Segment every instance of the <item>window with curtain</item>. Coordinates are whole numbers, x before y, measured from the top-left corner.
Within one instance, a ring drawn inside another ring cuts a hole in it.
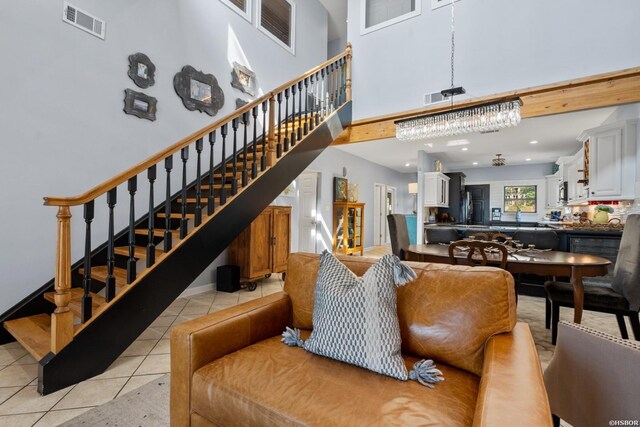
[[[250,22],[251,22],[251,0],[220,0],[227,6],[242,16]]]
[[[266,34],[284,47],[293,52],[294,48],[294,32],[295,6],[293,2],[289,0],[259,0],[259,19],[258,26]]]
[[[421,1],[417,0],[361,0],[363,8],[362,16],[364,16],[363,25],[361,29],[363,33],[369,32],[401,21],[420,14],[421,10]]]

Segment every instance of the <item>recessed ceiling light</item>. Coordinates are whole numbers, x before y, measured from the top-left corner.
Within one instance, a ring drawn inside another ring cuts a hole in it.
[[[536,144],[540,141],[534,140],[530,141],[530,144]]]
[[[458,140],[452,140],[447,142],[446,145],[451,147],[452,146],[466,145],[470,144],[470,141],[466,139],[462,139]]]
[[[525,161],[529,162],[530,160],[531,162],[531,158],[526,158]]]
[[[406,164],[405,162],[405,167],[409,167],[410,165],[410,164],[408,161]]]
[[[463,151],[467,151],[468,149],[468,147],[464,147],[460,149]]]
[[[475,165],[478,165],[478,162],[474,162],[471,164]]]

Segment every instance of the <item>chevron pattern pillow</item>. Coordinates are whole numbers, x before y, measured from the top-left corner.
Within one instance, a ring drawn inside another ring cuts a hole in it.
[[[360,279],[332,254],[325,250],[321,256],[318,276],[315,289],[315,302],[313,316],[313,330],[309,339],[303,345],[307,351],[368,369],[375,372],[403,380],[408,379],[408,373],[401,355],[401,341],[399,323],[397,315],[396,282],[398,268],[403,267],[414,275],[398,284],[403,284],[416,277],[414,271],[401,264],[398,258],[393,255],[386,255],[368,269]]]

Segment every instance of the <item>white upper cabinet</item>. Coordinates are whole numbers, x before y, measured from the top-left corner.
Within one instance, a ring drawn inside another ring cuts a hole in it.
[[[449,182],[450,178],[445,174],[438,172],[429,172],[424,174],[424,207],[442,207],[449,208]]]
[[[546,182],[546,209],[553,209],[557,208],[562,207],[562,202],[560,199],[560,185],[562,182],[562,178],[559,172],[554,173],[556,174],[545,176]]]
[[[588,130],[583,133],[579,139],[583,141],[589,141],[589,200],[597,201],[612,200],[627,200],[634,199],[634,187],[636,179],[636,144],[638,120],[629,120]]]

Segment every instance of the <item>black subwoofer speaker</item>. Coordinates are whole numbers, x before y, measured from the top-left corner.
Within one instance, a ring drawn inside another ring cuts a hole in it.
[[[230,292],[235,292],[240,290],[240,271],[239,266],[233,265],[225,265],[217,267],[217,278],[216,285],[217,291]]]

